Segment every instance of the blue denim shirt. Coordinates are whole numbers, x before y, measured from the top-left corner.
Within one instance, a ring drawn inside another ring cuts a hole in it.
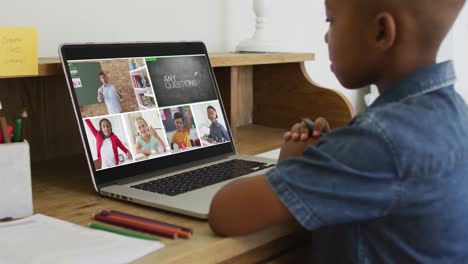
[[[265,176],[275,192],[301,225],[309,230],[318,230],[313,233],[312,263],[468,263],[468,113],[467,105],[454,89],[455,75],[451,61],[421,69],[403,78],[386,91],[364,112],[356,116],[346,127],[333,130],[319,141],[316,146],[309,146],[300,158],[287,159]]]

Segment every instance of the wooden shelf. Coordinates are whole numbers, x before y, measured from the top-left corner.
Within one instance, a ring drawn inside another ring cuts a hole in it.
[[[209,55],[212,67],[222,67],[241,66],[258,65],[273,64],[288,63],[310,61],[314,60],[315,57],[313,53],[221,53],[217,54],[215,53]]]
[[[39,58],[38,61],[38,75],[30,75],[18,76],[8,77],[0,76],[0,79],[14,79],[30,77],[41,77],[52,76],[63,75],[63,70],[61,66],[60,60],[57,58]]]
[[[314,53],[214,53],[209,55],[212,67],[223,67],[240,66],[255,65],[272,64],[285,63],[300,62],[314,60]],[[58,58],[39,58],[38,66],[39,68],[39,74],[36,76],[24,76],[10,77],[12,78],[35,77],[39,77],[63,75],[60,59]]]

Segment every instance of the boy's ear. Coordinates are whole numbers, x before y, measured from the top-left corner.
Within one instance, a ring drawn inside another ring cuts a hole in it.
[[[391,13],[386,12],[382,12],[376,16],[376,22],[377,28],[375,36],[376,44],[377,48],[384,50],[386,50],[390,48],[394,45],[396,38],[397,31],[396,27],[396,21],[394,17]]]

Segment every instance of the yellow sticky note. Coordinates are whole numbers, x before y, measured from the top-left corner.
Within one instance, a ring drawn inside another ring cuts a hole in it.
[[[33,27],[0,27],[0,77],[23,76],[38,75],[38,38],[37,29]]]

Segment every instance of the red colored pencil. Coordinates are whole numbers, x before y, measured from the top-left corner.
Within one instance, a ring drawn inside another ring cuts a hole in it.
[[[95,214],[94,219],[107,223],[123,227],[148,233],[168,238],[174,239],[178,236],[175,232],[171,232],[159,230],[151,229],[153,228],[143,227],[139,225],[131,224],[124,222],[120,221],[120,220],[107,217],[100,214]]]
[[[144,222],[139,220],[132,219],[116,215],[110,215],[106,216],[108,217],[132,224],[140,225],[144,227],[152,228],[156,230],[160,230],[165,231],[172,232],[176,233],[178,237],[187,238],[191,237],[190,233],[184,231],[179,228],[175,228],[161,225],[153,223]]]

